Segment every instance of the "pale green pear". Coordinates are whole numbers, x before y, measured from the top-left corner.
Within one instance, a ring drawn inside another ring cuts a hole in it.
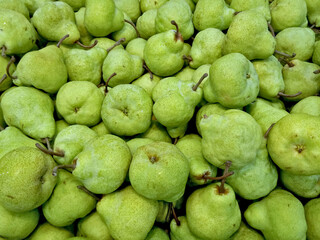
[[[74,48],[69,50],[64,54],[64,58],[65,64],[67,68],[69,81],[86,81],[91,82],[97,85],[101,82],[102,66],[104,60],[108,53],[103,49],[98,47],[95,47],[87,50]]]
[[[53,138],[53,140],[55,139],[59,132],[60,132],[65,128],[69,126],[70,126],[66,121],[62,120],[58,120],[54,123],[56,123],[55,134]]]
[[[85,5],[86,9],[84,22],[86,27],[88,31],[92,36],[99,37],[104,37],[115,31],[119,30],[123,27],[124,23],[124,16],[122,11],[117,8],[113,0],[107,0],[103,1],[97,0],[87,0]]]
[[[139,147],[133,155],[129,171],[129,176],[132,186],[136,192],[147,198],[157,200],[163,200],[169,202],[173,202],[179,199],[184,193],[189,173],[189,165],[188,160],[176,146],[170,143],[162,142],[155,142]]]
[[[28,20],[29,18],[30,20],[29,11],[24,2],[19,0],[0,0],[0,8],[3,8],[13,10],[18,12],[25,16]]]
[[[83,44],[87,45],[91,45],[90,42],[91,41],[93,37],[92,36],[88,31],[85,26],[84,21],[85,11],[86,11],[85,7],[81,7],[76,13],[75,11],[75,18],[76,24],[80,34],[80,40]]]
[[[146,240],[170,240],[169,236],[168,235],[164,230],[159,227],[155,227],[155,225],[150,231],[145,239]]]
[[[37,227],[28,240],[45,240],[43,239],[50,240],[58,240],[56,239],[62,240],[66,240],[75,235],[71,232],[64,228],[56,227],[52,225],[47,222],[45,222]]]
[[[104,97],[103,93],[99,89],[94,83],[86,81],[72,81],[63,85],[59,90],[56,97],[56,108],[59,113],[64,118],[67,123],[72,124],[80,124],[89,126],[93,126],[101,121],[101,108]]]
[[[50,196],[56,183],[56,178],[51,175],[52,171],[55,165],[55,163],[52,157],[33,147],[20,147],[9,152],[2,157],[0,163],[0,204],[8,210],[14,212],[20,213],[32,210],[43,204]],[[23,167],[24,171],[20,171]]]
[[[169,1],[170,0],[140,0],[140,6],[142,13],[146,12],[146,11],[154,9],[158,9],[160,7],[165,3]]]
[[[205,187],[196,190],[187,198],[186,209],[186,218],[191,232],[200,239],[207,240],[218,240],[227,239],[239,229],[241,221],[241,212],[233,190],[228,184],[224,184],[223,191],[222,193],[220,187],[222,183],[213,183]],[[204,221],[207,224],[203,224]]]
[[[283,30],[277,34],[275,38],[276,40],[276,50],[280,52],[285,53],[289,55],[295,54],[294,59],[298,59],[302,61],[307,61],[312,57],[314,50],[315,38],[315,34],[313,30],[309,28],[303,27],[291,27]]]
[[[97,194],[106,194],[114,191],[121,186],[125,179],[131,160],[131,152],[125,141],[115,135],[107,134],[102,136],[94,138],[86,144],[81,152],[76,157],[77,159],[73,175],[82,182],[85,187],[90,191]]]
[[[226,161],[232,161],[231,169],[238,169],[243,167],[250,163],[252,163],[256,160],[258,149],[259,151],[262,141],[262,131],[260,126],[251,115],[243,111],[236,109],[231,109],[219,114],[213,114],[206,117],[204,116],[200,121],[199,126],[201,130],[202,138],[202,152],[206,160],[215,166],[220,168],[224,168],[223,165]]]
[[[57,183],[50,197],[42,206],[42,211],[47,221],[51,224],[58,227],[62,227],[67,226],[71,224],[76,220],[84,217],[90,213],[94,209],[96,205],[96,199],[91,196],[82,190],[77,187],[82,186],[81,182],[75,178],[72,174],[65,170],[59,170],[57,179]]]
[[[261,231],[266,239],[271,240],[301,240],[306,239],[307,225],[303,205],[294,195],[287,191],[280,189],[276,189],[269,194],[268,196],[257,202],[251,204],[244,213],[244,217],[250,226]]]
[[[320,65],[320,41],[316,41],[314,45],[314,51],[312,57],[312,62],[316,64]]]
[[[311,24],[317,26],[315,27],[319,27],[320,25],[320,11],[319,13],[320,1],[318,0],[305,0],[307,7],[307,13],[308,19],[310,23]]]
[[[172,141],[166,130],[164,126],[160,124],[157,120],[152,120],[151,123],[150,127],[143,133],[139,135],[139,137],[153,139],[151,140],[158,141],[159,141],[171,143]]]
[[[2,96],[1,102],[1,106],[3,113],[4,118],[6,122],[9,126],[13,126],[18,128],[25,134],[35,139],[40,140],[44,138],[52,138],[55,133],[55,121],[53,115],[54,107],[53,102],[49,96],[41,91],[31,87],[13,87],[7,90]]]
[[[291,110],[290,113],[304,113],[316,116],[320,116],[320,97],[318,96],[310,96],[301,100],[294,105]]]
[[[41,6],[48,2],[52,2],[55,0],[22,0],[28,9],[30,13],[31,14],[32,14]]]
[[[0,44],[2,51],[6,54],[22,54],[27,52],[33,48],[36,42],[37,34],[32,24],[28,20],[25,16],[18,12],[10,9],[0,8],[0,28],[2,29],[1,33],[1,37]],[[19,36],[19,38],[16,37]]]
[[[128,84],[142,75],[144,71],[143,66],[143,62],[140,57],[136,55],[132,55],[125,50],[121,49],[114,49],[109,52],[103,63],[102,72],[103,70],[103,79],[106,81],[113,73],[117,74],[113,77],[112,77],[108,84],[111,87],[121,84]]]
[[[282,67],[283,67],[276,57],[272,55],[272,56],[262,60],[256,60],[252,62],[256,71],[258,75],[259,81],[259,96],[264,98],[267,99],[275,99],[278,95],[279,92],[283,92],[285,87],[283,78],[282,73]]]
[[[106,134],[110,134],[111,132],[108,130],[103,122],[100,122],[100,123],[90,128],[98,134],[98,136],[101,136]]]
[[[263,15],[253,9],[254,10],[248,10],[241,12],[234,17],[231,23],[226,35],[226,39],[223,51],[224,54],[227,54],[236,52],[241,53],[245,56],[250,60],[257,59],[264,59],[270,57],[274,52],[276,45],[276,41],[272,35],[268,30],[268,25],[267,21]]]
[[[81,8],[85,6],[85,0],[60,0],[64,2],[65,2],[72,7],[74,11],[78,11]]]
[[[132,82],[133,85],[136,85],[142,87],[151,97],[152,95],[152,91],[153,89],[162,78],[158,76],[153,74],[152,77],[152,79],[149,73],[146,73],[137,79]]]
[[[176,127],[167,127],[167,131],[170,137],[174,139],[182,138],[185,134],[187,130],[188,126],[188,123],[185,123]]]
[[[188,64],[193,68],[197,68],[205,64],[212,64],[216,60],[222,56],[222,51],[225,41],[225,37],[224,33],[220,30],[215,28],[207,28],[207,29],[200,31],[194,38],[190,52],[190,57],[193,59]]]
[[[293,174],[302,175],[320,175],[320,165],[318,164],[320,155],[317,147],[320,140],[318,136],[318,125],[320,124],[320,120],[318,117],[302,113],[296,113],[287,115],[278,121],[272,128],[268,136],[268,151],[274,163],[281,169]]]
[[[275,32],[278,32],[286,28],[293,27],[307,27],[308,23],[307,16],[307,5],[305,0],[275,0],[270,3],[271,20],[271,24]]]
[[[29,52],[25,54],[19,62],[17,66],[16,71],[13,73],[16,78],[17,79],[13,79],[13,83],[18,86],[32,86],[36,88],[52,94],[56,93],[67,81],[68,75],[67,67],[65,63],[63,54],[61,49],[55,45],[51,45],[46,47],[39,50]]]
[[[38,209],[36,209],[29,211],[20,213],[16,213],[8,211],[7,209],[0,205],[0,235],[8,239],[25,239],[36,227],[38,223],[40,215]]]
[[[293,174],[287,171],[281,170],[280,173],[280,177],[283,184],[287,189],[299,196],[306,198],[313,198],[317,197],[320,193],[320,175],[299,175]]]
[[[183,81],[191,81],[192,79],[193,74],[195,71],[194,69],[189,66],[185,67],[174,76]],[[195,83],[199,80],[201,76],[200,76]]]
[[[144,12],[137,20],[136,26],[138,31],[139,31],[141,37],[145,39],[147,39],[156,34],[155,21],[157,14],[157,9],[151,9],[149,10]],[[164,0],[166,1],[168,0]]]
[[[101,48],[109,52],[113,49],[124,49],[124,48],[121,44],[117,44],[115,43],[117,42],[109,38],[103,37],[98,37],[100,38],[95,38],[91,40],[90,44],[95,44],[93,43],[97,41],[97,45],[95,46]],[[116,44],[116,46],[114,45]]]
[[[224,0],[218,0],[214,1],[208,0],[199,0],[196,5],[196,7],[193,16],[193,23],[195,28],[199,31],[203,30],[207,28],[216,28],[222,30],[227,29],[232,21],[235,10],[231,8],[226,4]]]
[[[185,155],[189,162],[190,169],[189,178],[189,184],[194,185],[203,185],[211,182],[210,177],[216,177],[217,173],[217,168],[210,164],[205,160],[203,156],[202,151],[201,136],[194,134],[189,134],[179,139],[176,145],[181,152]]]
[[[259,79],[256,71],[252,63],[243,55],[239,53],[231,53],[224,56],[215,61],[211,66],[209,72],[209,79],[205,83],[203,87],[205,101],[206,100],[211,103],[219,102],[223,106],[229,108],[240,108],[247,105],[255,100],[259,92]]]
[[[320,198],[316,198],[311,200],[304,206],[306,219],[307,223],[307,239],[310,240],[315,240],[319,239],[320,235],[320,232],[318,224],[320,220],[320,216],[319,211],[320,213]]]
[[[264,15],[264,16],[269,23],[271,19],[269,4],[269,0],[233,0],[229,6],[238,12],[239,12],[251,9],[253,9],[259,13],[260,14]]]
[[[64,157],[58,156],[54,156],[55,161],[59,164],[71,164],[74,159],[75,159],[76,155],[82,151],[86,143],[92,139],[97,137],[99,135],[88,127],[84,125],[79,125],[71,125],[62,130],[56,137],[54,142],[54,146],[53,148],[54,152],[62,152]]]
[[[121,84],[111,89],[107,94],[104,100],[102,105],[101,112],[102,119],[107,128],[111,133],[122,136],[133,136],[133,135],[145,132],[149,127],[151,123],[152,109],[153,102],[151,98],[144,89],[138,86],[130,84]]]
[[[112,240],[112,238],[106,224],[105,224],[103,220],[97,212],[96,211],[83,218],[78,222],[78,229],[77,234],[78,236],[87,237],[92,240]]]
[[[240,227],[236,233],[231,236],[228,240],[246,240],[250,239],[251,240],[264,240],[264,237],[256,231],[253,229],[249,227],[243,222],[242,221]]]
[[[140,138],[136,137],[138,138],[134,138],[128,141],[127,140],[127,144],[130,149],[131,154],[133,155],[139,147],[146,145],[150,143],[152,143],[155,141],[149,138]]]
[[[179,216],[178,218],[180,225],[178,226],[176,221],[174,220],[176,219],[172,219],[170,225],[170,239],[173,240],[202,240],[194,235],[190,230],[185,216]]]
[[[153,226],[159,210],[159,203],[155,200],[148,199],[135,192],[135,190],[130,186],[127,187],[112,193],[103,196],[103,197],[97,204],[97,211],[106,224],[113,239],[120,240],[144,240]]]
[[[129,0],[131,1],[125,0],[114,0],[116,7],[125,13],[131,18],[133,22],[136,22],[139,17],[141,14],[140,5],[140,1],[138,0]]]
[[[133,55],[136,55],[143,59],[143,56],[144,48],[146,44],[146,40],[142,38],[134,38],[136,39],[132,39],[126,46],[126,51]]]
[[[10,60],[8,57],[1,57],[0,60],[0,78],[1,76],[0,85],[0,92],[4,91],[11,87],[12,83],[12,81],[11,77],[7,75],[6,69],[8,64]],[[16,65],[15,67],[14,63],[9,66],[9,74],[10,72],[11,76],[16,69]]]
[[[120,30],[116,31],[111,34],[112,39],[116,41],[120,41],[118,40],[123,39],[125,40],[121,43],[125,46],[129,43],[128,42],[138,37],[138,32],[137,32],[135,27],[133,26],[134,24],[129,16],[125,13],[123,13],[124,15],[124,19],[126,20],[123,26]]]
[[[31,21],[41,36],[50,41],[58,41],[67,34],[70,36],[64,40],[64,44],[72,44],[80,39],[80,33],[77,27],[75,20],[75,15],[73,10],[71,6],[64,2],[58,1],[53,2],[49,2],[43,5],[36,10],[32,17]]]

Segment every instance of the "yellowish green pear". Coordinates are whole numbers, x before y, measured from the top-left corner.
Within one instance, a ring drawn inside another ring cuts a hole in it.
[[[320,232],[318,224],[320,220],[320,198],[316,198],[311,200],[305,205],[304,210],[305,208],[305,213],[307,224],[307,239],[310,240],[315,240],[319,239],[320,235]]]

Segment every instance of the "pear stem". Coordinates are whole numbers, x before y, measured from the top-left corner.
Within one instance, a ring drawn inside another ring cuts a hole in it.
[[[57,175],[59,169],[71,168],[73,171],[76,167],[76,164],[71,164],[67,165],[59,165],[53,168],[52,174],[53,176],[57,176]]]
[[[181,224],[175,212],[173,204],[171,202],[171,208],[173,216],[175,220],[177,226],[180,226]]]
[[[17,76],[13,76],[11,75],[9,70],[11,65],[16,61],[14,60],[16,60],[14,56],[13,55],[10,59],[10,60],[7,65],[6,70],[7,76],[8,76],[12,79],[17,79]]]
[[[196,84],[196,86],[195,84],[192,88],[193,91],[196,91],[199,86],[208,75],[208,73],[203,74],[202,76]]]
[[[179,139],[178,137],[174,139],[173,145],[176,145]]]
[[[106,50],[108,54],[113,48],[114,48],[119,45],[127,39],[124,38],[123,38],[119,39],[119,40],[115,42],[115,44]]]
[[[182,58],[187,61],[188,61],[188,63],[192,62],[193,60],[194,59],[190,56],[184,55],[183,56]]]
[[[203,179],[206,180],[218,180],[216,181],[222,180],[234,174],[234,172],[232,171],[230,172],[226,172],[228,173],[221,175],[223,176],[217,177],[212,177],[207,175],[206,173],[201,176],[197,176],[196,179],[199,180]]]
[[[108,92],[108,88],[107,90],[109,82],[113,77],[117,75],[117,73],[113,72],[115,73],[113,73],[110,75],[105,83],[105,94],[109,93]]]
[[[85,187],[84,186],[78,185],[77,188],[83,191],[92,197],[97,201],[100,201],[100,198],[95,195],[95,194],[90,191]]]
[[[268,28],[274,38],[276,36],[275,33],[275,32],[271,24],[268,22],[267,25],[268,23]]]
[[[181,33],[179,32],[179,28],[177,23],[175,22],[177,21],[171,20],[171,24],[175,26],[176,27],[175,40],[176,41],[180,40],[183,41],[183,39]]]
[[[82,44],[78,39],[75,43],[82,47],[86,49],[90,49],[97,45],[98,41],[99,40],[95,40],[94,43],[88,46],[83,44]]]
[[[7,78],[7,74],[4,74],[0,80],[0,84]]]
[[[205,119],[209,118],[208,117],[208,115],[204,114],[203,117]]]
[[[129,24],[135,29],[137,36],[137,38],[140,38],[141,36],[137,28],[136,27],[136,26],[133,22],[126,19],[124,19],[125,22]]]
[[[275,124],[276,123],[272,123],[265,133],[264,136],[265,139],[267,139],[269,134],[271,130]]]
[[[235,11],[233,15],[235,16],[239,14],[240,13],[242,12],[240,11]]]
[[[146,64],[144,60],[143,63],[143,68],[147,70],[150,76],[150,79],[153,79],[153,74]]]
[[[287,58],[284,57],[279,59],[280,62],[283,61],[287,64],[290,68],[295,66],[292,62],[287,59]]]
[[[282,92],[280,92],[278,93],[278,97],[281,97],[279,96],[284,97],[290,98],[291,97],[296,97],[302,94],[302,93],[300,90],[298,93],[294,94],[286,94]]]
[[[64,40],[70,36],[68,33],[67,35],[66,35],[60,39],[56,46],[59,48],[60,48],[60,46]]]
[[[318,69],[312,72],[315,74],[319,74],[320,73],[320,69]]]
[[[221,183],[219,187],[219,193],[222,194],[220,193],[225,193],[225,190],[224,186],[226,179],[227,176],[230,176],[230,175],[228,175],[229,171],[228,173],[230,167],[231,167],[232,162],[230,161],[226,161],[225,164],[225,168],[222,178],[224,175],[224,177],[221,181]],[[232,173],[231,175],[233,174],[233,171]]]
[[[6,57],[7,55],[6,56],[6,51],[7,49],[5,45],[3,45],[1,49],[1,55],[2,57]]]
[[[43,147],[38,143],[35,144],[37,148],[43,152],[52,156],[55,156],[64,157],[64,152],[55,152],[51,149],[47,149]]]
[[[293,54],[291,55],[278,51],[279,50],[275,50],[274,53],[278,54],[287,58],[293,58],[297,55],[295,53],[291,53]]]

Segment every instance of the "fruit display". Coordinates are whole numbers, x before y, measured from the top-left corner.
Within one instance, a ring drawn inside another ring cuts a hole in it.
[[[0,240],[243,240],[320,240],[320,5],[320,0],[32,0],[0,0]]]

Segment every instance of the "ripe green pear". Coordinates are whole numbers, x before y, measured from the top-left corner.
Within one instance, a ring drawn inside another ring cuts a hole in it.
[[[310,240],[314,240],[319,239],[320,235],[318,224],[320,220],[320,213],[319,215],[320,209],[320,199],[318,198],[310,200],[305,206],[304,209],[305,209],[305,213],[307,224],[307,238]]]
[[[155,227],[155,225],[150,231],[145,239],[146,240],[170,240],[169,236],[168,235],[164,230],[159,227]]]
[[[47,222],[45,222],[37,227],[35,231],[32,234],[29,239],[32,240],[45,240],[43,239],[49,240],[53,240],[57,239],[62,240],[66,240],[74,236],[74,234],[66,229],[64,228],[56,227],[52,225]]]
[[[169,1],[167,0],[141,0],[140,2],[140,6],[142,13],[143,13],[149,10],[155,9],[155,10],[162,6],[165,3]]]
[[[144,138],[148,138],[151,139],[155,141],[159,141],[171,143],[172,141],[165,127],[162,125],[156,120],[152,120],[151,123],[150,127],[143,133],[137,136]]]
[[[230,8],[232,8],[238,12],[253,9],[265,17],[268,22],[270,22],[271,18],[269,5],[269,1],[267,0],[233,0],[230,5]]]
[[[75,11],[75,18],[76,24],[80,34],[80,39],[81,43],[85,44],[86,45],[91,45],[90,42],[91,41],[93,37],[87,30],[85,26],[84,20],[85,12],[86,11],[85,7],[81,7],[76,13]],[[79,1],[82,2],[84,1]]]
[[[131,40],[126,46],[126,51],[131,54],[134,55],[136,55],[143,59],[143,56],[144,48],[146,44],[146,40],[140,37],[141,38],[136,38]]]
[[[318,96],[310,96],[301,100],[294,105],[291,110],[290,113],[304,113],[316,116],[320,116],[320,97]]]
[[[116,7],[125,13],[131,18],[133,22],[136,22],[138,18],[141,14],[140,5],[140,1],[138,0],[129,0],[131,1],[125,0],[114,0]]]
[[[137,79],[132,82],[133,85],[136,85],[142,87],[151,97],[152,95],[152,91],[153,89],[162,78],[158,76],[153,74],[152,79],[149,73],[146,73]]]
[[[0,0],[0,8],[3,8],[12,10],[20,13],[25,16],[28,20],[30,19],[29,12],[29,11],[24,2],[25,1],[15,0]]]
[[[264,237],[256,231],[253,229],[249,227],[243,222],[242,221],[240,227],[236,233],[231,236],[229,240],[249,240],[247,239],[254,240],[264,240]]]
[[[8,57],[1,57],[0,60],[0,78],[2,79],[0,82],[0,92],[4,91],[11,87],[12,83],[12,80],[10,76],[7,76],[6,69],[8,64],[10,60]],[[9,74],[10,72],[11,76],[16,69],[16,68],[15,64],[14,63],[10,65],[9,70]]]
[[[180,223],[179,227],[176,222],[175,219],[172,219],[170,223],[170,239],[173,240],[201,240],[201,239],[197,237],[190,231],[187,220],[185,216],[179,216],[178,219]]]
[[[191,81],[192,79],[193,74],[195,71],[195,69],[191,68],[192,67],[189,66],[185,67],[180,71],[176,74],[175,73],[175,77],[176,77],[181,80],[186,81]],[[195,83],[199,80],[201,76],[200,76],[196,82]]]
[[[136,27],[139,32],[141,37],[145,39],[147,39],[156,34],[155,21],[155,19],[157,15],[157,9],[150,9],[142,14],[137,20]]]
[[[72,7],[74,11],[78,11],[81,8],[85,6],[85,0],[63,0],[61,1],[65,2]]]
[[[131,139],[128,142],[127,140],[127,144],[130,149],[131,154],[133,155],[139,147],[146,145],[150,143],[153,143],[154,141],[154,140],[147,138],[137,138],[139,137]]]
[[[126,22],[125,22],[122,28],[119,30],[112,33],[111,34],[112,39],[116,41],[118,41],[121,39],[125,39],[122,43],[122,45],[126,46],[128,43],[130,41],[137,38],[138,37],[137,32],[133,26],[130,23]],[[130,17],[125,13],[123,13],[124,15],[124,19],[132,23],[132,21]]]
[[[307,14],[309,22],[313,25],[313,24],[317,27],[319,27],[320,25],[320,11],[319,13],[320,1],[318,0],[305,0],[307,7]]]

